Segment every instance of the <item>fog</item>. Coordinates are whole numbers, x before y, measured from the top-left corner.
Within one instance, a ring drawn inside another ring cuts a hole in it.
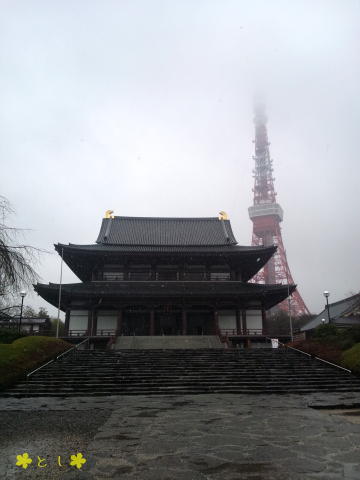
[[[160,1],[62,1],[1,1],[0,34],[1,75],[0,79],[1,191],[14,205],[17,213],[7,223],[26,229],[24,242],[51,252],[42,256],[37,268],[43,282],[58,282],[60,265],[53,243],[94,243],[105,211],[110,208],[119,216],[216,216],[221,209],[228,213],[239,244],[250,245],[252,225],[246,209],[252,204],[254,136],[253,97],[260,92],[265,101],[277,199],[284,210],[282,232],[292,275],[310,311],[319,312],[324,306],[323,290],[329,289],[332,302],[359,291],[359,213],[360,37],[360,3],[356,1],[228,1],[224,0]],[[46,307],[52,314],[56,310],[30,292],[25,304]],[[64,282],[78,281],[67,266],[64,270]]]

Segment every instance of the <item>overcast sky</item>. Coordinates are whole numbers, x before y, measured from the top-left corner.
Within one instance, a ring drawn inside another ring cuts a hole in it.
[[[359,220],[360,62],[360,1],[223,0],[35,1],[2,0],[0,19],[0,117],[1,191],[17,209],[10,221],[11,225],[29,229],[25,242],[53,253],[53,243],[92,243],[96,239],[105,210],[112,209],[121,216],[216,216],[221,209],[228,212],[239,244],[250,245],[252,226],[247,209],[252,203],[254,134],[252,97],[260,91],[265,98],[268,117],[268,130],[278,201],[284,210],[282,232],[292,274],[309,309],[316,313],[324,307],[323,289],[328,289],[333,302],[360,290]],[[60,264],[56,253],[43,254],[38,269],[43,282],[58,282]],[[26,303],[56,311],[35,295],[28,296]],[[64,268],[64,282],[77,281],[68,268]]]

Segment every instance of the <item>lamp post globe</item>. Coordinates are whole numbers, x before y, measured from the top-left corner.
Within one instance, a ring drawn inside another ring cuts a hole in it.
[[[19,321],[19,325],[18,330],[20,334],[21,329],[22,315],[23,311],[23,307],[24,299],[26,295],[26,293],[23,289],[20,293],[21,299],[21,307]]]
[[[331,323],[330,316],[330,312],[328,299],[330,294],[329,291],[325,290],[323,293],[326,299],[326,307],[327,311],[328,321],[329,325]]]

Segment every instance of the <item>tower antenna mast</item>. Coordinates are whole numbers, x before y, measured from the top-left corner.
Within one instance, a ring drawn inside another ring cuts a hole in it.
[[[290,271],[282,238],[280,223],[283,219],[283,210],[276,200],[273,173],[273,162],[270,156],[265,109],[263,104],[259,103],[255,106],[254,122],[255,126],[255,154],[253,158],[255,164],[254,173],[253,205],[249,207],[249,216],[253,223],[252,245],[256,246],[265,245],[263,246],[277,245],[277,251],[265,266],[252,280],[256,283],[279,284],[294,284],[293,279]],[[285,301],[278,305],[280,309],[286,311],[291,309],[288,314],[297,316],[310,313],[299,293],[296,289],[289,303]]]

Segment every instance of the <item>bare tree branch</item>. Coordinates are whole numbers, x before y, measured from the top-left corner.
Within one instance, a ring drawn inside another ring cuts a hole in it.
[[[38,255],[41,250],[32,247],[18,242],[18,237],[22,231],[16,228],[8,227],[5,223],[7,217],[14,212],[12,207],[8,200],[4,197],[0,195],[0,214],[2,217],[2,222],[0,225],[0,298],[2,304],[12,296],[24,288],[29,288],[32,284],[38,280],[38,276],[32,265],[38,261]]]

